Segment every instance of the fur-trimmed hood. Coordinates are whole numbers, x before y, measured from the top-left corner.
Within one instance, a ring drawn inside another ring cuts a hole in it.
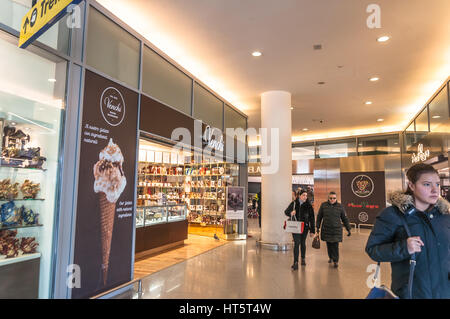
[[[388,202],[394,206],[398,207],[401,212],[405,214],[405,212],[409,206],[414,206],[414,200],[412,196],[400,191],[396,191],[388,194]],[[450,203],[440,196],[435,206],[443,214],[450,214]]]

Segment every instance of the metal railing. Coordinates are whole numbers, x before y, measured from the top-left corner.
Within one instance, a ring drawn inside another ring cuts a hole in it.
[[[104,297],[108,298],[109,295],[109,297],[113,297],[119,294],[118,291],[122,290],[126,291],[125,288],[135,285],[137,282],[138,286],[137,292],[138,298],[139,299],[141,299],[143,293],[142,282],[142,281],[145,277],[137,279],[136,279],[126,283],[107,291],[92,297],[89,299],[103,299]],[[134,286],[132,289],[134,290]]]

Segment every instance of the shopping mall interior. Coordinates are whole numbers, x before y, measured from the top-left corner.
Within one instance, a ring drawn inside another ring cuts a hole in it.
[[[375,285],[394,286],[391,265],[384,260],[379,267],[366,251],[366,245],[381,212],[390,206],[391,193],[408,189],[407,171],[418,162],[431,165],[438,172],[440,199],[450,199],[450,0],[369,1],[251,0],[154,0],[86,0],[70,1],[0,0],[0,117],[1,133],[0,188],[0,299],[364,299]],[[293,193],[304,193],[312,208],[314,223],[318,222],[319,209],[334,195],[346,217],[338,222],[343,234],[339,244],[339,263],[328,253],[327,242],[314,237],[312,221],[304,221],[300,227],[309,227],[310,235],[295,233],[286,226]],[[297,235],[303,235],[306,247],[301,249],[301,260],[294,256]],[[442,257],[450,263],[450,254]]]

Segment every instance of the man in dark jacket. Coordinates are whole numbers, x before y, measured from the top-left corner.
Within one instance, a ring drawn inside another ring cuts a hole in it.
[[[316,223],[317,227],[317,234],[321,234],[321,240],[327,242],[327,249],[329,258],[328,263],[334,262],[334,267],[337,268],[339,260],[339,242],[342,242],[343,238],[342,223],[343,223],[348,232],[349,237],[351,234],[351,230],[347,216],[343,206],[337,202],[337,196],[335,192],[329,192],[328,201],[321,204],[318,214]]]
[[[377,219],[366,246],[366,253],[376,262],[391,262],[392,273],[391,290],[401,298],[408,298],[408,282],[410,270],[410,262],[411,256],[407,244],[408,236],[402,222],[401,218],[406,218],[406,222],[413,238],[421,237],[421,251],[416,253],[416,265],[413,279],[412,292],[412,298],[424,299],[433,298],[450,298],[449,258],[450,232],[450,204],[442,198],[438,199],[436,203],[425,212],[419,211],[414,205],[413,196],[400,192],[393,192],[389,200],[392,205],[381,212]]]

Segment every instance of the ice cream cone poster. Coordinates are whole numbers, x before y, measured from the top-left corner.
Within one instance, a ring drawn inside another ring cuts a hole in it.
[[[81,287],[72,289],[72,298],[88,298],[132,280],[132,262],[134,251],[133,243],[134,235],[135,181],[136,166],[138,97],[136,93],[87,70],[84,97],[80,147],[76,225],[73,263],[79,266],[81,271]]]

